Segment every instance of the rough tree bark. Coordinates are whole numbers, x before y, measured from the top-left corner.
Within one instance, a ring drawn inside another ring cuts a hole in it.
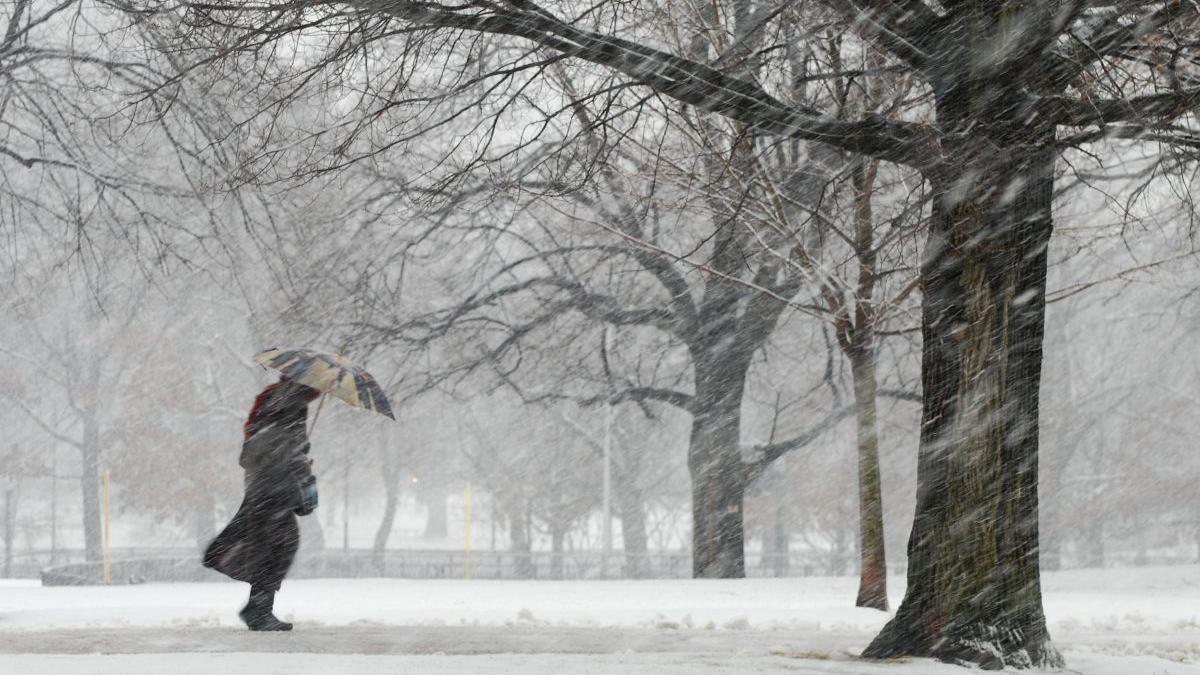
[[[922,376],[924,401],[918,464],[917,507],[909,545],[908,592],[896,615],[863,653],[867,657],[929,656],[991,668],[1062,665],[1062,659],[1049,640],[1042,606],[1038,553],[1038,420],[1048,244],[1051,232],[1055,158],[1052,126],[1027,127],[1019,117],[979,129],[979,108],[1001,103],[1004,91],[979,90],[970,81],[938,94],[937,116],[946,129],[964,132],[947,136],[946,156],[954,160],[930,179],[935,193],[931,229],[921,272],[924,291]]]
[[[722,360],[709,355],[698,355],[695,365],[695,403],[688,458],[692,488],[693,530],[693,577],[698,578],[740,578],[745,576],[744,553],[744,522],[743,511],[746,471],[740,456],[740,414],[746,371],[733,359]]]

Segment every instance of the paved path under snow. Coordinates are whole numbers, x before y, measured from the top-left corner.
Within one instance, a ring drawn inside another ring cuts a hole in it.
[[[256,652],[391,655],[435,655],[536,654],[712,653],[765,655],[802,653],[816,658],[852,658],[871,636],[848,633],[776,631],[722,631],[627,628],[595,628],[540,626],[306,626],[300,623],[292,633],[252,633],[242,628],[226,627],[112,628],[8,631],[0,634],[0,653],[67,654],[225,653]]]
[[[611,582],[494,582],[385,580],[303,580],[289,582],[277,605],[283,618],[297,620],[297,630],[289,634],[249,633],[237,621],[236,610],[245,599],[243,584],[148,584],[140,586],[44,588],[30,582],[0,582],[0,675],[213,675],[367,675],[481,673],[520,673],[524,675],[699,675],[757,673],[804,675],[962,675],[971,671],[922,659],[881,663],[859,660],[855,656],[882,626],[888,614],[850,607],[855,579],[802,579]],[[1073,571],[1045,575],[1046,606],[1052,634],[1069,659],[1067,673],[1085,675],[1200,675],[1200,566]],[[903,580],[893,580],[897,597]]]
[[[153,672],[174,675],[211,675],[215,672],[281,675],[359,675],[486,673],[521,673],[529,675],[670,675],[763,673],[801,675],[961,675],[969,670],[925,660],[885,662],[861,661],[854,656],[871,637],[867,633],[815,631],[717,631],[697,629],[608,628],[552,626],[300,626],[292,633],[262,634],[231,627],[145,627],[3,631],[0,635],[0,673],[31,675],[130,675]],[[1100,635],[1093,643],[1068,648],[1069,672],[1087,675],[1200,675],[1200,665],[1174,663],[1160,656],[1141,656],[1128,635],[1108,646]],[[1140,636],[1153,653],[1171,649],[1172,638],[1160,635]],[[1188,650],[1187,637],[1177,647]]]

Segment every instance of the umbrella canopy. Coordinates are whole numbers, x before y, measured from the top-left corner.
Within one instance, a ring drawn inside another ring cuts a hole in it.
[[[380,413],[394,420],[394,415],[386,395],[373,377],[365,370],[357,366],[341,355],[307,349],[290,349],[272,348],[255,355],[255,362],[278,371],[290,379],[313,388],[324,394],[335,396],[351,405]]]

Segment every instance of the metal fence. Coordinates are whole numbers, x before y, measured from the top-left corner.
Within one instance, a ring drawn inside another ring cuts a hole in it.
[[[539,551],[525,553],[501,551],[394,550],[376,551],[368,549],[328,550],[300,552],[289,576],[293,578],[359,578],[374,577],[424,579],[648,579],[691,578],[692,569],[691,552],[682,550],[634,554],[581,551],[558,553]],[[200,567],[198,552],[188,549],[114,549],[111,554],[111,580],[119,584],[167,581],[204,581],[224,578]],[[747,552],[746,567],[747,577],[837,575],[852,569],[844,560],[831,565],[829,556],[798,552],[784,555]],[[58,558],[73,561],[54,565],[26,557],[13,566],[14,576],[39,578],[49,585],[64,585],[98,583],[102,577],[102,563],[81,561],[79,551]]]
[[[83,549],[60,549],[53,550],[45,549],[18,550],[6,557],[0,568],[0,577],[15,578],[38,578],[43,569],[60,566],[85,563],[86,557]],[[198,553],[193,549],[188,547],[115,547],[110,550],[111,559],[174,558],[198,557]]]
[[[373,577],[423,579],[679,579],[691,577],[691,553],[685,550],[658,551],[637,555],[591,551],[514,553],[510,551],[485,551],[411,550],[327,549],[300,553],[290,573],[290,578],[366,578]],[[200,566],[200,553],[190,548],[128,548],[112,550],[111,580],[118,584],[175,581],[219,581],[225,578]],[[746,577],[793,577],[854,575],[856,567],[852,559],[825,551],[793,551],[785,555],[746,551]],[[100,583],[103,568],[100,562],[82,562],[82,552],[71,551],[56,558],[75,562],[51,565],[47,555],[27,555],[14,558],[12,570],[13,577],[40,578],[48,585]],[[1175,556],[1149,556],[1128,565],[1114,558],[1111,562],[1117,566],[1161,565],[1191,563],[1195,559]],[[893,565],[891,574],[904,574],[905,568]]]

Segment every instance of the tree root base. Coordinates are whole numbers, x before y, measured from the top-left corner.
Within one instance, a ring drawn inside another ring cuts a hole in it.
[[[1061,668],[1066,664],[1061,654],[1047,638],[1034,641],[1025,640],[1021,630],[980,624],[959,629],[956,636],[933,637],[919,634],[910,627],[900,628],[896,626],[898,617],[889,623],[863,653],[862,657],[873,659],[893,659],[903,657],[916,657],[931,658],[958,665],[975,667],[985,670],[1048,668]]]

